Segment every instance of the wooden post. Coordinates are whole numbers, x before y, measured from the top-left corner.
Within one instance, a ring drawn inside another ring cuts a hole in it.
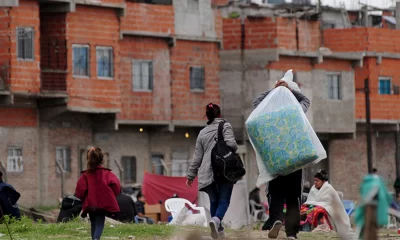
[[[376,205],[369,204],[371,205],[367,205],[365,211],[365,222],[364,229],[363,240],[377,240],[378,238],[377,216],[376,212],[377,208]]]

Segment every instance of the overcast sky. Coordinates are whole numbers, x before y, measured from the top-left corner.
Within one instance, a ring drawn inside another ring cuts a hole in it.
[[[322,4],[325,5],[335,6],[339,7],[341,2],[346,2],[346,8],[351,9],[359,8],[359,6],[358,2],[360,2],[368,4],[376,7],[383,8],[387,8],[395,5],[396,0],[322,0]],[[318,2],[318,0],[311,0],[313,4]]]

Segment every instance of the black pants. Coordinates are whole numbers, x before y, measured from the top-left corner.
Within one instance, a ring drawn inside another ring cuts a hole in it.
[[[302,170],[299,170],[286,176],[280,176],[273,180],[269,183],[268,192],[267,196],[269,201],[269,213],[270,215],[268,221],[263,225],[263,230],[270,230],[275,222],[279,220],[279,221],[283,222],[284,218],[284,214],[283,211],[285,202],[286,204],[286,220],[285,224],[286,232],[287,236],[296,236],[299,231],[300,227],[300,206],[302,178]]]

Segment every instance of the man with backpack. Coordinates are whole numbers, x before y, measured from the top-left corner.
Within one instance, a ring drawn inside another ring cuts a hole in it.
[[[210,103],[206,107],[206,115],[208,119],[207,125],[200,133],[197,139],[195,150],[192,163],[188,170],[186,185],[191,188],[194,179],[198,175],[199,190],[207,193],[210,200],[210,213],[212,218],[209,223],[211,230],[211,235],[213,239],[224,238],[224,229],[221,223],[229,206],[234,184],[245,174],[242,162],[236,152],[238,148],[236,142],[231,124],[221,118],[221,111],[218,105]]]

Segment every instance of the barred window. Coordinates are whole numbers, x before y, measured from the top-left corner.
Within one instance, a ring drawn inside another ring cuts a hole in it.
[[[205,72],[204,67],[190,67],[190,89],[193,90],[198,90],[203,91],[205,88]]]
[[[34,58],[34,29],[31,27],[17,27],[17,53],[18,59],[23,60],[33,60]]]

